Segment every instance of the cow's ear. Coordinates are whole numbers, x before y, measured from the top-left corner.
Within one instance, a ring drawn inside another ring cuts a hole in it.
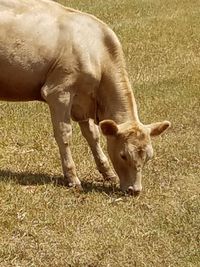
[[[171,127],[171,123],[168,121],[165,121],[161,122],[154,123],[147,125],[147,126],[150,132],[150,136],[157,136],[161,134],[165,131],[170,127]]]
[[[103,134],[106,136],[113,136],[117,135],[118,131],[118,127],[116,123],[112,120],[104,120],[100,122],[99,125]]]

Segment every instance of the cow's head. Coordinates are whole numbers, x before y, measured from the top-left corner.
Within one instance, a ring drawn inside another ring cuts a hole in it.
[[[151,142],[151,136],[158,136],[163,132],[170,126],[170,122],[166,121],[155,123],[148,125],[143,125],[139,123],[132,122],[128,122],[118,125],[114,121],[110,120],[105,120],[100,123],[100,127],[103,133],[107,139],[107,146],[108,152],[114,168],[118,175],[120,180],[120,186],[123,191],[128,191],[132,194],[138,194],[142,189],[141,179],[142,177],[142,169],[145,164],[148,160],[152,158],[153,154],[153,150]]]

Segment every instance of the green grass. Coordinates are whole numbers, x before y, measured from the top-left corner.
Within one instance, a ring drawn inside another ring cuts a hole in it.
[[[78,127],[74,124],[72,149],[79,177],[83,181],[85,192],[80,193],[55,184],[54,179],[62,175],[58,151],[53,136],[48,108],[43,103],[0,103],[0,244],[0,267],[16,266],[23,267],[66,267],[170,267],[200,267],[200,142],[200,52],[199,48],[200,32],[200,2],[196,0],[147,0],[113,0],[103,1],[87,0],[83,1],[73,0],[60,2],[64,4],[94,14],[111,26],[120,38],[123,46],[130,78],[138,105],[141,120],[146,123],[167,119],[172,122],[172,129],[164,136],[153,141],[155,153],[154,158],[144,170],[143,181],[144,190],[139,198],[123,196],[118,189],[108,184],[103,184],[102,180],[95,168],[89,149],[80,134]]]

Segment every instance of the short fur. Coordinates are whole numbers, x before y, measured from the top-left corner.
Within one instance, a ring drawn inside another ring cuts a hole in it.
[[[145,126],[139,121],[136,103],[126,70],[121,44],[113,31],[103,22],[91,15],[65,7],[52,1],[44,0],[0,0],[0,99],[10,101],[30,101],[35,100],[44,101],[49,105],[55,137],[58,144],[66,183],[71,186],[80,185],[70,150],[70,141],[72,133],[70,120],[71,118],[79,123],[82,133],[90,146],[99,171],[103,174],[104,178],[111,178],[115,176],[109,165],[108,161],[101,148],[99,141],[99,134],[98,127],[93,123],[100,124],[103,132],[107,137],[108,149],[113,165],[120,179],[121,189],[127,189],[130,185],[135,191],[139,191],[141,187],[137,181],[142,175],[136,171],[142,163],[140,155],[132,147],[142,148],[145,154],[151,149],[150,134],[158,135],[170,125],[159,123],[152,128],[152,125]],[[123,150],[132,160],[127,164],[120,156]]]

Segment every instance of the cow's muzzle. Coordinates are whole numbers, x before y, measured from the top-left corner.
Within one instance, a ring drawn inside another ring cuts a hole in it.
[[[142,186],[141,182],[142,178],[141,171],[138,171],[136,174],[136,178],[134,184],[129,186],[127,190],[128,194],[134,196],[138,196],[142,190]]]

